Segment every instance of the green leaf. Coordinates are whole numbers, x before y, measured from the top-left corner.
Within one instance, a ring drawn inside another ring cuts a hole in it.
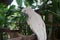
[[[28,2],[24,1],[24,3],[26,7],[30,6]]]
[[[13,5],[9,7],[11,8],[9,9],[14,9],[15,7],[15,5]]]
[[[32,9],[35,9],[37,7],[33,5],[32,4]]]
[[[52,0],[53,10],[55,13],[58,7],[58,0]]]
[[[25,3],[26,4],[31,6],[34,2],[34,0],[25,0],[24,4]],[[26,2],[27,2],[28,3],[26,3]]]
[[[16,0],[17,4],[20,6],[22,6],[22,0]]]
[[[47,0],[41,0],[44,2],[49,1]]]
[[[35,2],[38,2],[38,0],[35,0]]]

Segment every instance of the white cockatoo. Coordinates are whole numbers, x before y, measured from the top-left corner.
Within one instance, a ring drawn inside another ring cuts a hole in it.
[[[30,26],[31,30],[37,35],[38,40],[46,40],[47,39],[46,30],[45,24],[40,15],[34,11],[34,10],[29,7],[22,9],[22,12],[28,15],[28,19],[27,22]]]

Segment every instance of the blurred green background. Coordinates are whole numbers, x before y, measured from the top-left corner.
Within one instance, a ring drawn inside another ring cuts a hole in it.
[[[48,36],[47,40],[60,40],[60,0],[40,0],[40,3],[41,5],[38,5],[38,0],[25,0],[24,3],[26,7],[30,6],[32,9],[36,9],[35,11],[42,16],[42,18],[44,21],[46,25],[47,35]],[[16,0],[17,4],[18,4],[17,9],[16,7],[15,9],[16,5],[12,5],[9,4],[13,1],[11,0],[8,1],[4,0],[0,0],[0,29],[4,29],[15,30],[20,30],[18,32],[24,35],[30,35],[34,33],[30,30],[29,26],[26,21],[28,18],[29,17],[25,15],[21,12],[22,8],[25,8],[23,7],[22,6],[23,1],[21,0]],[[8,38],[7,33],[5,32],[0,32],[0,40],[7,40]],[[36,5],[33,5],[34,2]],[[9,7],[8,8],[9,5],[11,6]],[[38,9],[35,8],[37,7]],[[42,3],[43,4],[41,4],[41,3]]]

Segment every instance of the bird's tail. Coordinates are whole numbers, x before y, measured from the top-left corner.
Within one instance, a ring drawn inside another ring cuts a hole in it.
[[[41,29],[40,31],[36,32],[38,40],[47,40],[47,37],[46,32],[42,31]]]
[[[37,36],[38,40],[46,40],[46,37],[42,36],[43,35],[39,35]]]

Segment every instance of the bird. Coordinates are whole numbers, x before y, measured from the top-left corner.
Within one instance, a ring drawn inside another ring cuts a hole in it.
[[[40,15],[33,10],[32,8],[28,7],[27,8],[23,8],[22,11],[23,13],[28,15],[28,17],[27,22],[29,26],[30,24],[30,29],[37,35],[37,39],[40,40],[47,40],[47,35],[46,30],[46,26],[41,16],[42,15]]]

